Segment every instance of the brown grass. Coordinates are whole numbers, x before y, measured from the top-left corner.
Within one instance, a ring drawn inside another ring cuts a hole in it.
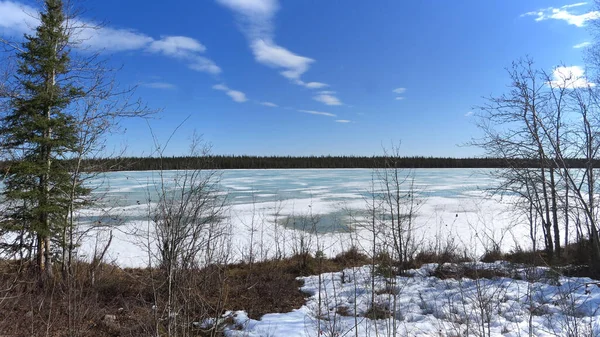
[[[43,283],[38,280],[29,264],[12,261],[0,261],[0,335],[19,336],[141,336],[156,335],[156,318],[161,316],[162,312],[152,310],[155,303],[160,308],[166,299],[166,279],[162,271],[156,269],[138,268],[121,268],[111,265],[101,265],[95,274],[95,283],[90,279],[89,264],[83,263],[76,264],[74,276],[67,282],[57,277],[56,281]],[[305,295],[298,289],[303,285],[296,277],[326,272],[339,271],[347,267],[364,265],[369,260],[356,250],[350,250],[331,259],[314,257],[307,255],[250,264],[214,265],[202,269],[187,271],[176,276],[178,286],[175,295],[186,308],[186,314],[199,321],[203,318],[216,317],[228,310],[245,310],[251,318],[258,319],[266,313],[285,312],[298,308],[305,303]],[[207,331],[190,329],[190,335],[205,336]],[[115,315],[116,321],[104,320],[105,315]],[[158,323],[159,331],[163,331],[164,321]]]
[[[391,317],[392,314],[390,310],[386,307],[380,304],[376,303],[375,303],[365,312],[364,317],[374,320],[386,319],[390,317]]]
[[[77,263],[73,277],[67,282],[60,279],[60,271],[56,270],[57,279],[53,282],[41,282],[36,278],[37,272],[27,263],[0,260],[0,336],[140,336],[158,335],[164,335],[165,324],[166,278],[164,272],[158,269],[138,268],[123,268],[107,264],[99,265],[92,283],[89,264]],[[251,264],[213,265],[206,268],[184,271],[175,275],[176,290],[173,295],[192,322],[219,316],[228,310],[245,310],[251,318],[258,319],[266,313],[287,312],[304,305],[307,296],[298,290],[302,284],[297,277],[335,271],[371,263],[371,259],[353,248],[333,258],[315,257],[309,254]],[[374,259],[379,266],[376,272],[384,275],[408,268],[417,268],[426,263],[439,263],[434,275],[440,278],[482,278],[511,277],[503,270],[482,270],[454,264],[469,260],[447,248],[438,252],[427,250],[417,254],[415,259],[401,266],[383,253]],[[586,247],[584,242],[566,247],[562,259],[550,261],[555,264],[582,264],[575,267],[556,266],[556,270],[562,274],[576,276],[590,276],[586,265],[588,257],[584,254]],[[515,263],[550,265],[544,252],[513,251],[507,254],[494,249],[481,258],[489,263],[500,258]],[[389,317],[389,313],[384,307],[374,306],[364,316],[375,318]],[[219,336],[218,332],[188,327],[188,336]],[[380,294],[394,292],[392,288],[380,290]],[[339,307],[339,314],[348,313],[348,308]],[[116,319],[104,320],[107,314]],[[159,310],[152,309],[155,304]]]

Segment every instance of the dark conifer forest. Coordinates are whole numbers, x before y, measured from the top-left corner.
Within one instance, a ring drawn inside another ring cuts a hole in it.
[[[204,157],[176,156],[159,158],[151,157],[123,157],[103,159],[85,159],[82,165],[87,172],[110,171],[176,170],[189,169],[356,169],[363,168],[367,169],[392,167],[399,168],[513,168],[539,167],[539,161],[528,159],[519,159],[493,158],[489,157],[477,158],[426,157],[422,156],[408,157],[394,157],[391,161],[389,157],[379,156],[285,156],[213,155]],[[573,168],[581,168],[585,167],[586,160],[576,158],[566,160],[568,165]],[[10,162],[2,162],[0,166],[4,172],[10,167]],[[600,167],[600,163],[594,161],[594,167]]]

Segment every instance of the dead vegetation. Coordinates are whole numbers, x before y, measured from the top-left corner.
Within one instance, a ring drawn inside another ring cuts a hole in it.
[[[16,261],[0,261],[0,335],[19,336],[136,336],[162,335],[161,329],[167,317],[157,310],[165,300],[166,291],[160,286],[165,283],[165,273],[158,269],[138,268],[123,268],[103,263],[97,270],[93,284],[88,271],[89,263],[77,263],[72,282],[57,281],[51,284],[42,284],[36,280],[36,273],[29,264]],[[300,307],[304,304],[306,295],[298,289],[303,285],[296,277],[326,272],[340,271],[345,268],[367,264],[369,260],[355,249],[331,258],[316,258],[311,255],[293,257],[250,264],[213,265],[197,270],[189,270],[183,275],[177,291],[185,307],[185,315],[192,316],[187,321],[200,323],[205,319],[218,317],[228,310],[245,310],[251,318],[257,319],[266,313],[287,312]],[[187,330],[190,336],[219,336],[219,332],[193,323]]]
[[[162,307],[166,301],[166,274],[162,269],[139,268],[122,268],[109,264],[100,264],[91,278],[90,264],[81,262],[76,264],[73,277],[66,281],[58,280],[51,284],[38,282],[34,264],[11,260],[0,262],[0,335],[25,336],[166,336],[166,322],[171,319]],[[376,263],[374,274],[389,277],[397,270],[398,263],[383,253],[372,259],[353,248],[332,258],[309,254],[259,262],[222,265],[214,264],[204,268],[186,270],[177,275],[177,288],[173,293],[177,296],[180,309],[170,311],[187,317],[178,319],[186,324],[185,331],[187,336],[221,336],[223,327],[227,321],[212,325],[201,324],[211,318],[219,317],[228,310],[245,310],[250,318],[257,319],[268,313],[287,312],[300,307],[305,303],[307,295],[298,290],[303,284],[297,277],[340,271],[344,269]],[[449,251],[424,251],[415,255],[415,259],[404,262],[401,270],[416,268],[428,263],[438,264],[431,275],[442,279],[491,279],[501,277],[518,277],[505,268],[479,268],[463,254],[453,254]],[[577,252],[581,249],[574,244],[566,248],[562,263],[552,265],[552,271],[569,276],[589,276],[589,270]],[[515,265],[550,265],[542,253],[519,251],[507,253],[496,252],[484,255],[481,259],[491,262],[495,256]],[[390,317],[390,308],[373,306],[364,316],[376,319]],[[349,308],[338,308],[341,315],[348,312]],[[385,294],[394,290],[390,288],[378,292]]]

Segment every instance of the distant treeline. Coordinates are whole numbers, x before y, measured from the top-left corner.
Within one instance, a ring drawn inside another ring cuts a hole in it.
[[[195,157],[138,158],[123,158],[109,159],[107,165],[116,170],[168,170],[202,168],[221,169],[295,169],[314,168],[319,169],[331,168],[381,168],[386,166],[386,160],[389,164],[390,159],[385,157],[332,156],[305,156],[301,157],[287,156],[224,156]],[[478,167],[485,168],[498,167],[502,161],[494,158],[445,158],[423,157],[401,157],[392,159],[397,167],[408,168],[474,168]],[[97,162],[93,166],[101,163]]]
[[[505,159],[495,158],[475,158],[425,157],[421,156],[392,158],[380,156],[367,157],[351,156],[305,156],[301,157],[285,156],[232,156],[215,155],[200,157],[180,156],[158,158],[148,157],[124,157],[101,159],[89,159],[83,161],[83,171],[134,171],[157,170],[202,169],[302,169],[314,168],[318,169],[353,168],[383,168],[391,166],[401,168],[493,168],[516,167],[540,167],[539,161],[524,159],[514,159],[509,162]],[[578,168],[585,167],[586,163],[583,159],[568,159],[569,167]],[[0,171],[4,172],[10,166],[10,162],[0,162]],[[600,168],[600,161],[594,161],[594,167]]]
[[[284,156],[232,156],[215,155],[202,157],[167,157],[159,158],[121,157],[117,158],[85,160],[83,164],[85,171],[166,170],[191,169],[275,169],[332,168],[382,168],[390,166],[402,168],[487,168],[520,167],[539,167],[539,161],[520,159],[514,159],[509,162],[505,159],[493,158],[447,158],[414,156],[416,157],[396,157],[392,158],[380,156],[369,157],[349,156],[306,156],[302,157]],[[586,162],[582,159],[570,159],[568,165],[573,168],[584,167]],[[9,166],[8,161],[0,164],[4,169]],[[596,161],[593,166],[600,167],[600,162]]]

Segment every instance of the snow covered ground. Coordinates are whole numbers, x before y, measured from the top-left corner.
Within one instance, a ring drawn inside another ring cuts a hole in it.
[[[600,336],[600,288],[595,281],[588,278],[572,278],[559,276],[546,268],[520,268],[502,262],[494,264],[476,263],[451,266],[457,268],[466,267],[477,270],[497,270],[511,277],[442,279],[432,276],[437,264],[430,264],[416,270],[409,270],[406,275],[388,279],[379,276],[372,280],[370,266],[302,278],[305,284],[301,289],[310,296],[304,306],[291,312],[267,314],[259,320],[249,319],[243,310],[225,314],[235,322],[226,329],[226,335],[232,337],[303,336],[495,336]],[[373,306],[377,309],[377,315],[368,318]]]

